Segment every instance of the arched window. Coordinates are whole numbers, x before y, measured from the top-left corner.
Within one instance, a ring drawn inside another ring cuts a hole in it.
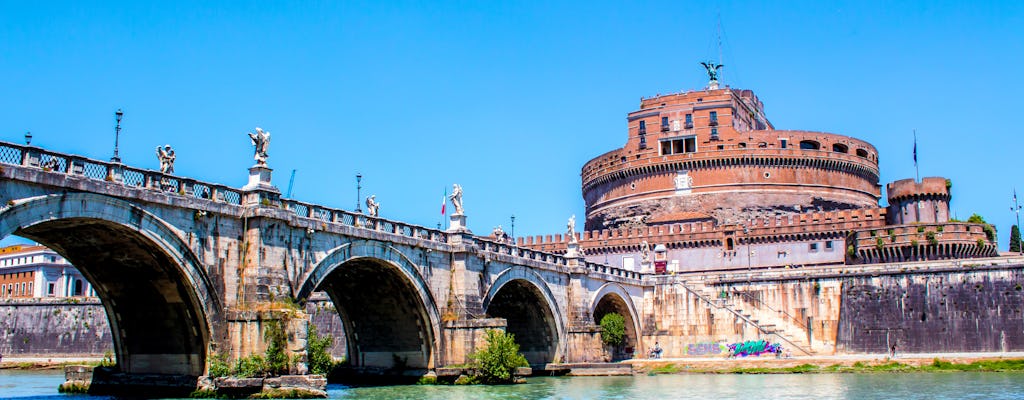
[[[816,141],[810,140],[805,140],[800,142],[800,149],[807,150],[819,150],[820,148],[820,143]]]
[[[733,251],[734,249],[734,240],[731,238],[727,238],[726,241],[726,250],[729,251]]]
[[[856,155],[863,158],[868,158],[868,152],[864,149],[860,149],[859,147],[856,151]]]
[[[848,146],[838,143],[832,144],[832,148],[833,152],[848,153]]]

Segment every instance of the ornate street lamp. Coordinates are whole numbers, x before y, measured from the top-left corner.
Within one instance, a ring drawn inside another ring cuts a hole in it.
[[[27,131],[25,134],[25,138],[26,146],[27,146],[31,145],[32,135],[30,131]]]
[[[361,195],[361,181],[362,177],[361,173],[357,172],[356,176],[357,186],[357,194],[356,207],[355,212],[360,213],[362,212],[360,203]]]
[[[122,109],[118,109],[115,113],[116,120],[115,133],[115,141],[114,154],[112,158],[111,157],[111,162],[120,163],[121,161],[119,154],[119,133],[121,129],[120,125],[123,115]]]

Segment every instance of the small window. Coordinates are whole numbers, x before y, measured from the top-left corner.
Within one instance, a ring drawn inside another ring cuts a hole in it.
[[[868,152],[864,149],[857,149],[856,151],[856,155],[863,158],[868,158]]]
[[[717,145],[717,149],[720,150],[724,150],[724,145]]]
[[[644,135],[642,134],[646,134],[646,124],[644,120],[640,120],[642,121],[639,121],[639,134]]]
[[[719,140],[718,131],[718,129],[716,128],[711,128],[710,137],[711,140]]]
[[[717,112],[715,111],[711,111],[709,115],[709,124],[712,125],[717,125],[718,123],[718,119]]]
[[[848,153],[848,148],[845,144],[836,143],[832,145],[832,148],[833,152],[846,153]]]
[[[668,131],[670,127],[668,118],[667,116],[663,116],[662,118],[661,116],[661,131]]]
[[[805,140],[800,142],[800,149],[805,150],[819,150],[820,148],[820,143],[810,140]]]
[[[50,296],[54,296],[55,292],[55,284],[53,283],[48,283],[47,291],[47,295]]]
[[[745,148],[747,147],[745,142],[741,142],[737,144],[738,148]]]
[[[818,250],[818,243],[810,243],[809,246],[809,251],[812,252],[817,252]]]
[[[660,146],[662,156],[663,155],[691,153],[696,152],[696,138],[692,136],[687,137],[662,140]]]
[[[825,244],[825,249],[828,250],[832,250],[833,248],[833,242],[831,241],[826,241]]]
[[[726,241],[726,250],[729,251],[733,251],[734,249],[734,242],[733,238],[727,238]]]
[[[685,129],[689,129],[693,128],[693,121],[692,114],[686,114],[685,117]]]

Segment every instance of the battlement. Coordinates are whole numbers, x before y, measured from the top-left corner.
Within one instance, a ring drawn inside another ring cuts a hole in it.
[[[956,222],[920,223],[884,226],[877,229],[868,229],[856,232],[850,245],[856,258],[850,261],[858,263],[875,263],[964,258],[989,257],[998,256],[996,246],[985,231],[983,224]]]
[[[848,232],[863,229],[884,227],[886,218],[886,210],[881,208],[818,212],[769,218],[760,218],[737,224],[718,225],[711,221],[669,224],[639,228],[606,229],[580,232],[577,237],[583,249],[593,252],[614,251],[614,248],[629,248],[634,247],[644,240],[651,244],[689,243],[696,246],[718,246],[725,233],[742,232],[745,226],[747,232],[743,237],[755,238],[760,241],[779,239],[789,236],[813,233],[833,233]],[[568,236],[560,234],[518,238],[516,242],[519,246],[552,252],[564,251],[569,240]]]
[[[892,182],[886,185],[887,197],[891,203],[902,199],[933,196],[931,197],[943,197],[947,198],[950,196],[949,187],[950,184],[948,179],[941,177],[925,177],[919,183],[912,179],[905,179]]]

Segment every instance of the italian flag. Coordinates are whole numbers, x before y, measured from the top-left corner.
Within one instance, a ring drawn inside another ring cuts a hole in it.
[[[445,187],[444,193],[442,199],[441,211],[441,215],[445,215],[445,212],[447,200],[447,192]]]

